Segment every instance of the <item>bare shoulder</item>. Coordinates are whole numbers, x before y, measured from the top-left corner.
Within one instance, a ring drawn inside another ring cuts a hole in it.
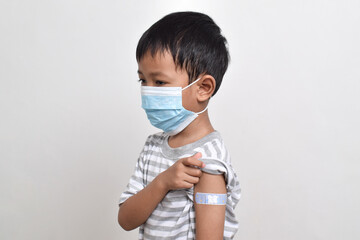
[[[195,187],[195,192],[199,192],[216,193],[226,193],[226,185],[225,181],[224,176],[223,174],[218,174],[216,175],[203,172],[198,182]]]

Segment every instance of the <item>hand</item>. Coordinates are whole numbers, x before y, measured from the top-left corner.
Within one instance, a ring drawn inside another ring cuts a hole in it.
[[[160,174],[159,173],[158,179],[162,182],[165,187],[167,191],[185,188],[190,188],[194,186],[194,184],[198,183],[199,179],[202,174],[202,171],[196,167],[202,168],[206,165],[198,159],[202,157],[201,153],[197,153],[190,157],[184,158],[179,160],[166,170]]]

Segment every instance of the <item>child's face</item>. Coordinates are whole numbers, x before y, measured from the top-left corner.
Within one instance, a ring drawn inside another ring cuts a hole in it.
[[[142,58],[138,63],[138,73],[140,81],[142,86],[163,87],[180,87],[185,88],[189,83],[189,79],[186,70],[176,68],[176,67],[171,54],[167,52],[162,53],[157,53],[153,58],[150,53],[145,54]],[[198,86],[195,84],[182,91],[182,103],[184,108],[191,111],[196,112],[200,111],[199,106],[197,106],[197,98],[196,98]]]

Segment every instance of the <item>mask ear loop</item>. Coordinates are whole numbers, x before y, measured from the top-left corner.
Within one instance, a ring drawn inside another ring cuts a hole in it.
[[[187,86],[182,89],[182,90],[186,90],[184,89],[188,88],[194,84],[201,79],[201,77],[197,79],[193,82]],[[201,111],[196,113],[198,115],[204,112],[208,109],[208,106],[206,106],[206,108]]]
[[[183,90],[184,90],[188,88],[194,84],[201,79],[201,77],[197,79],[193,82],[182,89]]]
[[[207,105],[205,109],[201,111],[196,113],[198,115],[204,112],[208,109],[208,107]]]

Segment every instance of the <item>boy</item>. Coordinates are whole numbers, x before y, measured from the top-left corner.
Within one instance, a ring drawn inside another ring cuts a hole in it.
[[[240,197],[239,183],[230,163],[230,158],[219,133],[211,125],[207,110],[208,101],[218,90],[227,67],[229,58],[225,39],[221,34],[221,30],[208,15],[194,12],[176,12],[168,15],[158,21],[145,32],[139,41],[136,52],[138,64],[138,72],[141,84],[142,105],[151,123],[164,132],[149,136],[137,162],[135,172],[131,178],[127,187],[120,197],[119,204],[118,223],[126,230],[131,230],[140,226],[139,239],[232,239],[237,231],[238,225],[234,213],[234,209]]]

